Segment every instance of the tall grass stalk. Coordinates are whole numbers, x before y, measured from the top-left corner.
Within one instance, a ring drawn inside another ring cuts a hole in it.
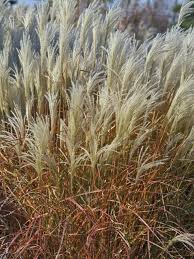
[[[193,205],[194,103],[194,75],[194,33],[193,28],[183,32],[179,26],[189,4],[182,8],[178,25],[153,39],[140,44],[134,37],[117,29],[123,11],[117,6],[113,6],[105,12],[96,0],[79,14],[77,1],[56,0],[51,7],[45,3],[34,7],[9,7],[0,2],[0,68],[0,218],[0,253],[8,258],[159,258],[190,258],[194,255],[193,228]]]

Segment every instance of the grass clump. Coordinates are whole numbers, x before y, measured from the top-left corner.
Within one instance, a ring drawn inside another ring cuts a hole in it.
[[[93,3],[76,18],[77,1],[54,1],[51,9],[46,3],[36,7],[17,7],[13,9],[1,3],[0,10],[0,113],[1,120],[0,133],[0,191],[1,229],[0,246],[1,254],[8,258],[177,258],[192,257],[194,252],[193,201],[194,107],[193,103],[194,87],[194,50],[193,46],[194,30],[183,31],[177,26],[151,40],[140,44],[126,33],[116,30],[122,10],[117,6],[112,6],[105,14],[101,12],[97,1]]]

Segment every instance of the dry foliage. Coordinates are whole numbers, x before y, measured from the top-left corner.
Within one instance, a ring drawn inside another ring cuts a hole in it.
[[[74,17],[77,11],[77,1],[57,0],[51,9],[45,3],[36,9],[19,6],[13,10],[3,4],[1,0],[0,13],[0,115],[1,119],[0,136],[0,254],[6,258],[147,258],[192,258],[194,251],[193,190],[194,120],[194,106],[193,102],[194,90],[194,30],[183,32],[178,26],[140,45],[126,33],[117,30],[122,10],[114,5],[104,15],[96,1],[82,12],[77,21]]]

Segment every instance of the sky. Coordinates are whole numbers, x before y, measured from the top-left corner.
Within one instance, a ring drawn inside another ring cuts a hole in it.
[[[34,1],[32,0],[18,0],[18,2],[23,3],[21,2],[28,3],[32,3]]]
[[[30,4],[37,1],[38,0],[18,0],[18,3],[25,3]]]

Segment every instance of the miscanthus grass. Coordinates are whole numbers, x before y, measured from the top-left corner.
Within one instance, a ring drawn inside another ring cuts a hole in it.
[[[137,42],[132,35],[118,31],[118,23],[123,11],[116,5],[104,12],[98,2],[94,2],[79,15],[77,9],[77,1],[61,0],[54,1],[51,8],[45,3],[35,7],[26,7],[20,6],[13,9],[1,1],[0,8],[0,196],[0,254],[5,258],[183,258],[194,256],[194,224],[193,220],[194,192],[193,186],[194,176],[194,46],[194,30],[182,31],[179,27],[184,16],[190,12],[190,4],[182,9],[179,24],[164,34],[143,43]]]

